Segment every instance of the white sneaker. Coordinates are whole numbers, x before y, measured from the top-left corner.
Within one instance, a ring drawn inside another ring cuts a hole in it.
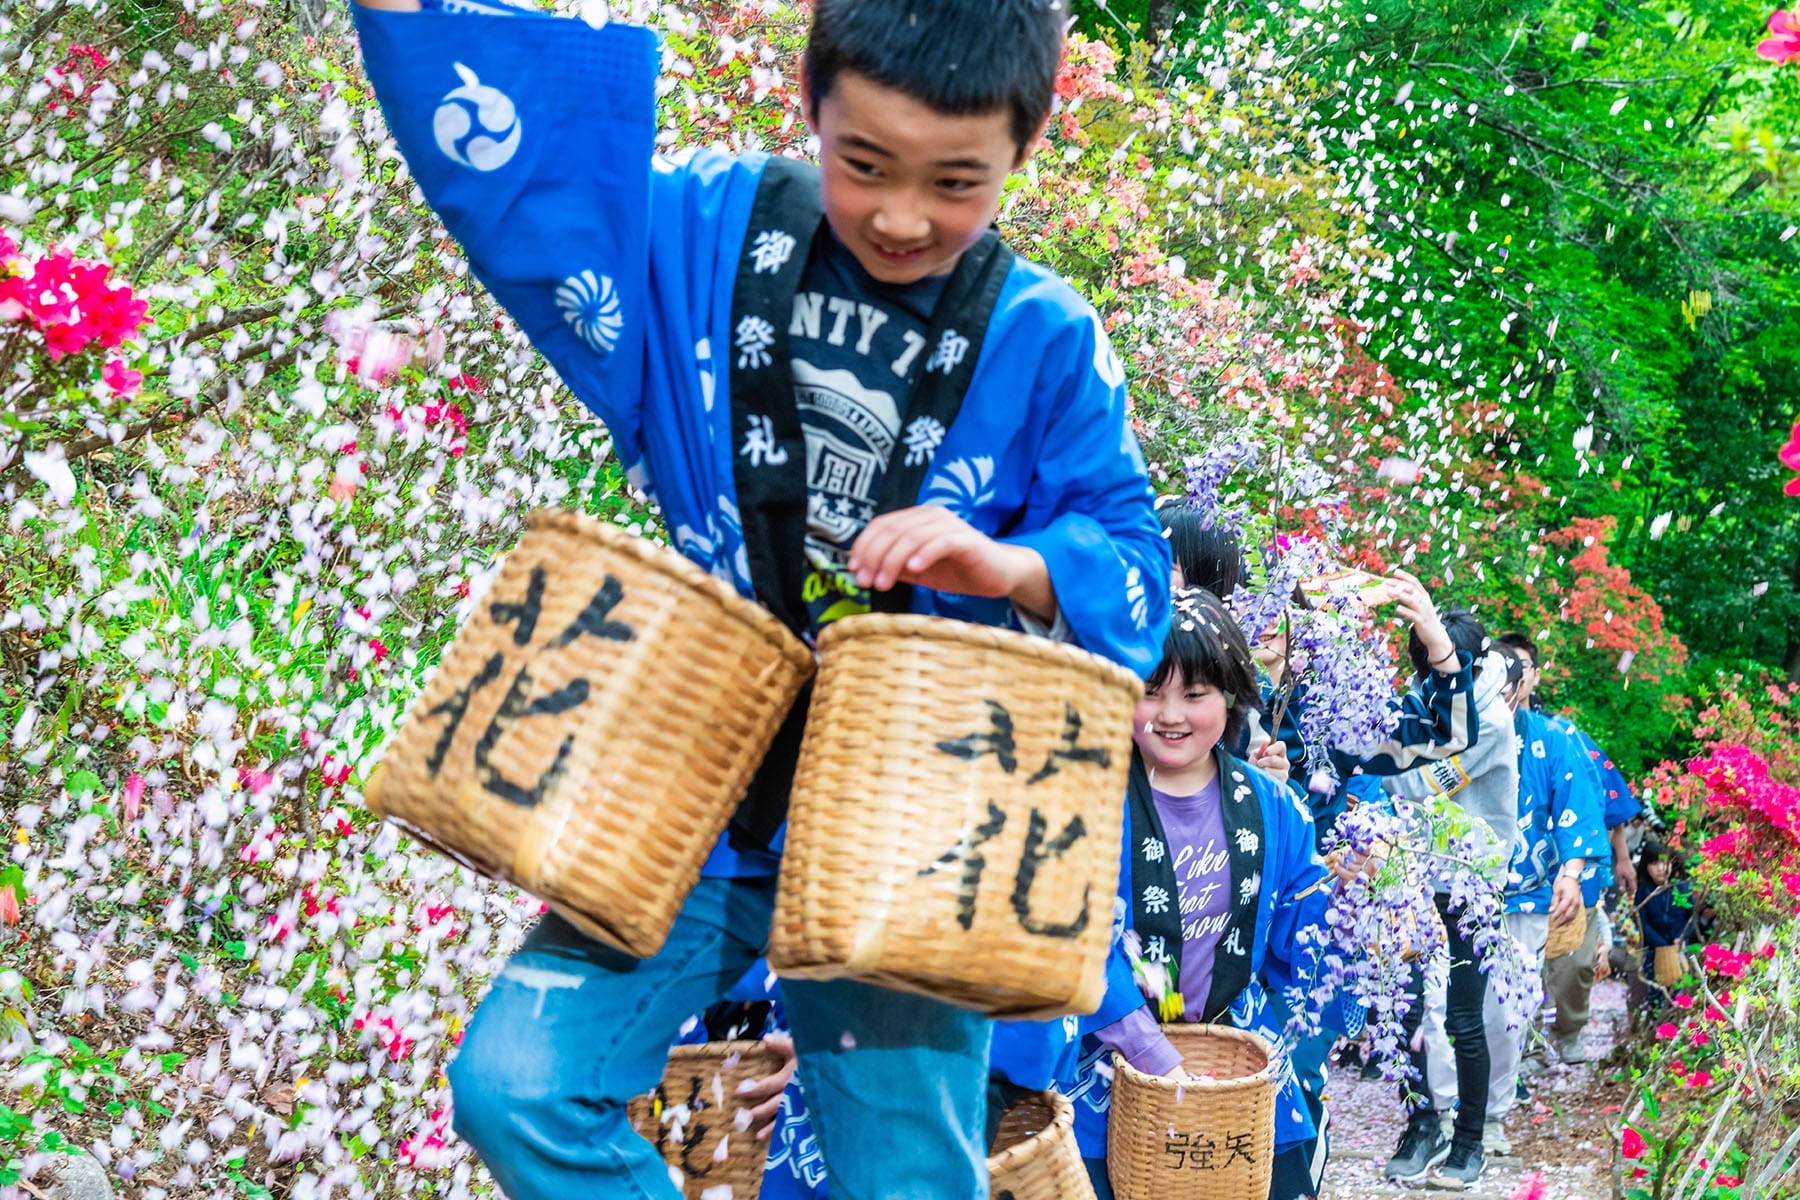
[[[1512,1149],[1502,1121],[1489,1119],[1484,1125],[1483,1146],[1487,1153],[1493,1156],[1510,1156]]]

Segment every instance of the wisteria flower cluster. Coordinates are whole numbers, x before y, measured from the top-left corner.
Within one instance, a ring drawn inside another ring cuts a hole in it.
[[[1331,862],[1369,865],[1335,885],[1322,932],[1303,934],[1303,946],[1313,968],[1292,1008],[1296,1030],[1310,1031],[1330,1004],[1345,996],[1364,1007],[1374,1056],[1390,1080],[1411,1078],[1405,1026],[1421,973],[1446,954],[1448,943],[1435,896],[1446,893],[1462,934],[1469,939],[1495,993],[1510,1014],[1535,1014],[1542,993],[1537,973],[1505,928],[1502,886],[1504,866],[1459,807],[1443,802],[1400,801],[1390,806],[1364,803],[1344,813],[1334,825],[1326,842]]]

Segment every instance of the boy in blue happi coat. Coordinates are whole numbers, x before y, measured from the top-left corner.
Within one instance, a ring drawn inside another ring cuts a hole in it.
[[[1049,116],[1066,14],[1047,0],[816,0],[800,92],[822,156],[819,167],[757,153],[656,154],[658,38],[646,28],[558,19],[486,0],[364,0],[356,14],[366,69],[412,173],[487,285],[579,398],[604,420],[633,482],[654,495],[676,547],[811,639],[829,621],[874,608],[1009,625],[1068,640],[1144,674],[1157,663],[1170,556],[1157,531],[1143,460],[1127,425],[1124,375],[1094,311],[1054,274],[1013,255],[990,229],[1005,176],[1022,165]],[[723,995],[766,945],[788,792],[806,705],[797,706],[659,954],[641,961],[597,945],[552,914],[497,979],[450,1070],[457,1125],[513,1200],[584,1195],[674,1197],[654,1150],[626,1129],[623,1102],[655,1085],[676,1026]],[[966,1010],[861,984],[792,982],[783,992],[832,1193],[842,1198],[985,1197],[984,1097],[990,1022]]]

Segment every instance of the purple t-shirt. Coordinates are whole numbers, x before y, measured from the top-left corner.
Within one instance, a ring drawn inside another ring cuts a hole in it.
[[[1229,917],[1233,895],[1219,780],[1215,780],[1195,796],[1177,797],[1152,788],[1152,793],[1174,863],[1183,928],[1180,986],[1186,1020],[1199,1021],[1209,997],[1216,949]],[[1153,1013],[1141,1007],[1120,1021],[1095,1032],[1100,1041],[1123,1055],[1133,1066],[1151,1075],[1166,1075],[1180,1063],[1180,1057],[1158,1027]]]
[[[1186,1012],[1197,1021],[1209,997],[1217,944],[1223,935],[1232,907],[1232,885],[1219,782],[1216,778],[1196,795],[1178,797],[1153,789],[1153,798],[1164,829],[1178,887],[1183,931],[1180,986]]]

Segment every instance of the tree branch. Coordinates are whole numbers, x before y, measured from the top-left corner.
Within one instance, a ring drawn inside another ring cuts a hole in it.
[[[7,67],[40,39],[60,18],[70,5],[71,0],[55,0],[52,6],[27,27],[18,40],[9,45],[0,48],[0,68]]]

